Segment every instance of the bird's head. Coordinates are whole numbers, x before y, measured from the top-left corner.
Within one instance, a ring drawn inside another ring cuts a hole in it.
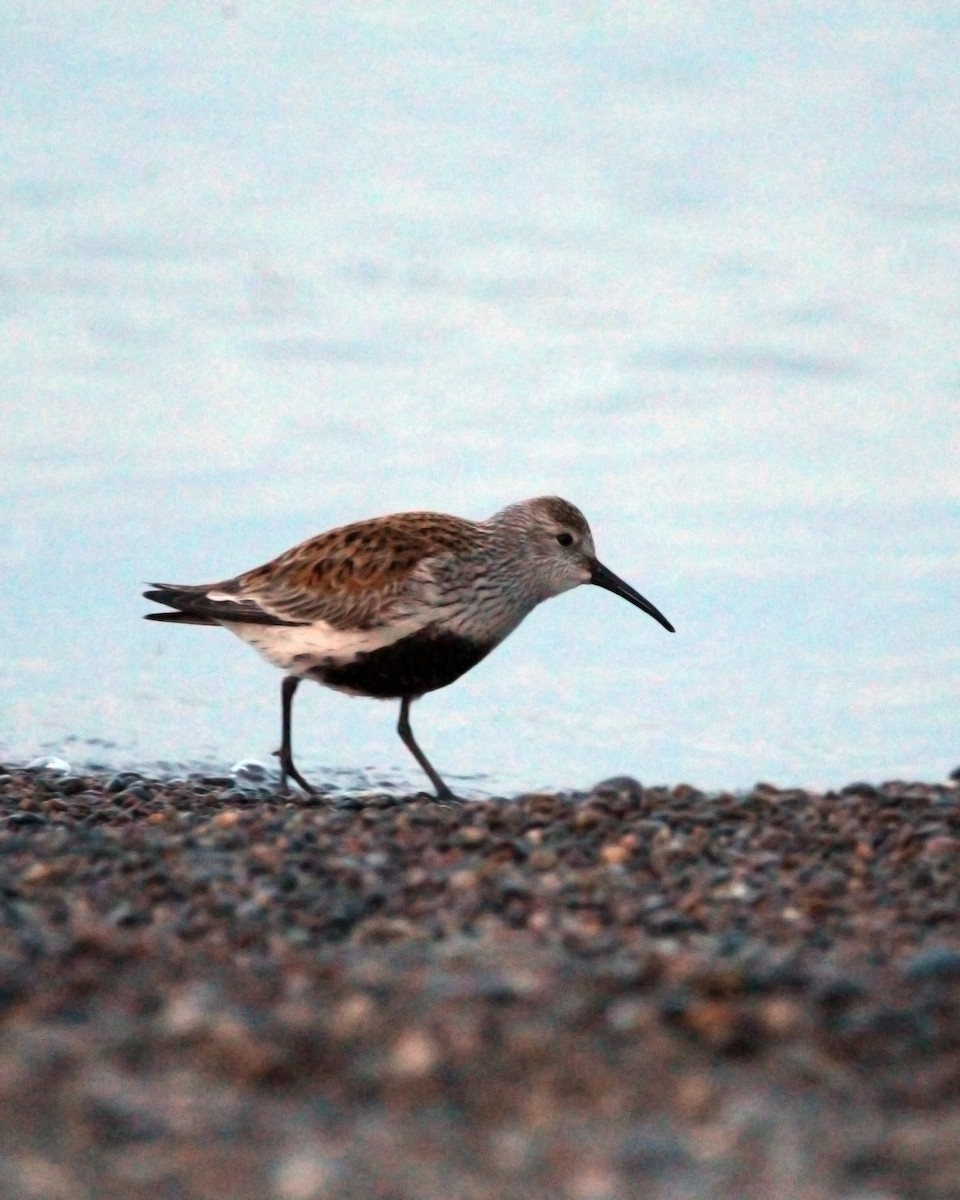
[[[544,599],[587,583],[601,587],[625,599],[651,616],[672,633],[674,627],[656,608],[633,588],[597,560],[592,534],[586,518],[576,506],[558,497],[540,497],[513,505],[497,514],[492,521],[509,528],[523,544],[525,558],[536,564],[536,578]]]

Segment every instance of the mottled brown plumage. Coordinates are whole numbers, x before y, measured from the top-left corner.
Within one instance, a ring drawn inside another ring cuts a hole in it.
[[[544,497],[512,505],[482,523],[430,512],[404,513],[350,524],[306,540],[267,563],[228,580],[206,585],[154,585],[144,595],[177,611],[148,614],[148,619],[178,623],[224,625],[284,671],[281,771],[312,791],[294,766],[290,741],[290,718],[293,695],[302,677],[354,694],[402,700],[398,732],[444,799],[453,795],[417,746],[409,726],[409,706],[413,699],[451,683],[502,641],[540,601],[589,581],[626,598],[672,631],[672,626],[651,604],[597,561],[588,524],[579,509],[559,497]]]
[[[421,561],[460,555],[476,545],[478,524],[439,514],[413,512],[350,524],[310,538],[268,562],[220,586],[226,590],[258,597],[266,607],[290,620],[323,621],[338,629],[365,628],[388,614],[392,603],[409,590],[412,573]]]

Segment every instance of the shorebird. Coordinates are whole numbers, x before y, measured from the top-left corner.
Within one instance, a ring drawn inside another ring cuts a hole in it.
[[[649,601],[598,561],[589,525],[579,509],[559,497],[541,497],[513,504],[480,523],[432,512],[401,513],[339,527],[302,542],[265,564],[221,582],[201,585],[152,584],[143,596],[177,611],[147,613],[147,620],[226,627],[286,673],[281,686],[282,729],[279,756],[282,788],[290,777],[308,793],[316,793],[294,765],[291,738],[292,699],[302,679],[308,678],[349,695],[401,700],[397,733],[434,786],[439,800],[457,800],[416,742],[408,719],[411,701],[451,683],[486,657],[540,602],[585,583],[594,584],[628,600],[673,633],[673,626]]]

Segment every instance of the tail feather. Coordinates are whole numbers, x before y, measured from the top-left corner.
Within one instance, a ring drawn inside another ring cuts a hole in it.
[[[154,583],[143,594],[146,599],[165,605],[178,611],[171,613],[146,613],[146,619],[188,624],[216,625],[224,623],[244,623],[266,625],[295,625],[303,623],[285,621],[263,610],[254,599],[231,598],[225,594],[224,585],[212,585],[192,586]],[[210,593],[214,593],[219,598],[211,599]]]
[[[211,618],[189,614],[184,612],[152,612],[144,615],[144,619],[167,623],[215,626],[220,624]]]

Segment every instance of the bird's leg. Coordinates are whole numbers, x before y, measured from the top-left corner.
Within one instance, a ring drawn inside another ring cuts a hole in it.
[[[438,799],[446,802],[461,803],[432,766],[416,742],[409,721],[409,710],[412,697],[406,696],[402,698],[397,729],[400,738],[429,778],[436,790]]]
[[[291,722],[293,697],[301,681],[299,676],[288,675],[284,677],[281,690],[282,702],[282,741],[279,750],[275,752],[280,761],[281,779],[281,790],[288,791],[287,779],[289,775],[306,793],[316,795],[316,790],[302,776],[296,768],[293,761],[291,742]]]

